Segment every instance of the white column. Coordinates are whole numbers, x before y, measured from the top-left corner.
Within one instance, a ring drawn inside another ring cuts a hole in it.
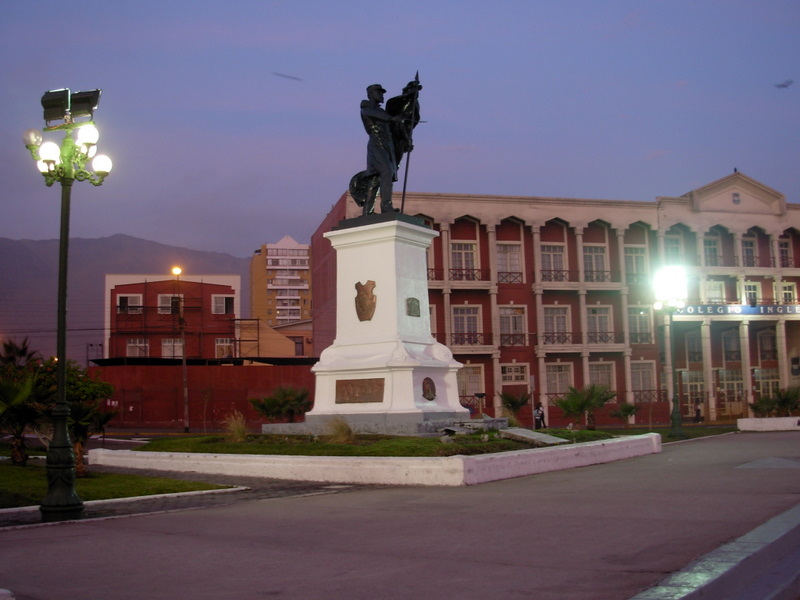
[[[788,353],[786,333],[786,322],[785,317],[781,317],[777,322],[776,327],[776,346],[778,361],[778,366],[780,385],[782,389],[789,387],[789,372],[790,367],[788,357]]]
[[[708,420],[712,421],[716,420],[717,412],[717,396],[716,383],[714,379],[714,375],[712,359],[711,334],[711,321],[705,318],[701,324],[701,339],[704,377],[705,388],[709,399],[709,413],[707,416]]]
[[[742,320],[739,327],[740,340],[741,362],[742,376],[744,387],[744,394],[745,408],[749,407],[749,404],[753,402],[753,379],[752,375],[750,351],[749,330],[749,320]]]

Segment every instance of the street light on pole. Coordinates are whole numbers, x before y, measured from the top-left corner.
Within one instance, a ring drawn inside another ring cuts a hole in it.
[[[41,99],[46,125],[42,132],[64,131],[64,136],[60,145],[52,141],[45,141],[40,131],[32,128],[24,133],[23,140],[49,188],[56,182],[61,183],[61,210],[57,305],[57,395],[52,415],[54,430],[47,454],[47,469],[48,491],[40,507],[43,521],[50,522],[82,518],[84,506],[75,489],[75,458],[68,432],[67,423],[70,411],[66,399],[66,342],[67,278],[71,189],[74,181],[89,181],[92,185],[100,186],[111,170],[111,161],[107,156],[96,155],[99,133],[92,120],[102,90],[71,93],[69,89],[47,91]],[[86,163],[92,158],[92,172],[86,170]]]
[[[184,433],[190,432],[189,423],[188,378],[186,352],[185,319],[184,312],[184,296],[178,295],[179,309],[179,324],[181,339],[182,354],[181,358],[184,408]],[[176,278],[177,292],[180,293],[180,275],[182,271],[181,267],[175,266],[172,271]]]
[[[678,265],[669,265],[662,268],[655,273],[653,281],[653,289],[655,300],[654,309],[664,311],[668,316],[669,336],[665,335],[665,342],[669,341],[669,351],[671,375],[672,395],[671,427],[668,436],[672,438],[682,439],[686,437],[682,429],[682,417],[678,390],[679,386],[677,370],[675,364],[675,351],[674,312],[685,306],[688,295],[688,282],[685,268]]]

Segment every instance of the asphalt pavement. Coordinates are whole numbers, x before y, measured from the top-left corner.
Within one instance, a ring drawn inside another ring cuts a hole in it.
[[[306,599],[474,598],[564,600],[611,600],[685,598],[797,600],[800,596],[800,432],[740,433],[664,445],[662,453],[611,463],[458,488],[358,486],[201,476],[205,479],[251,488],[232,492],[117,503],[112,514],[87,510],[87,519],[74,522],[0,527],[0,588],[8,588],[18,600],[166,598],[253,599],[271,597]],[[738,574],[753,581],[712,588],[710,573],[720,566],[720,552]],[[760,550],[760,562],[729,559],[735,547],[753,555]]]

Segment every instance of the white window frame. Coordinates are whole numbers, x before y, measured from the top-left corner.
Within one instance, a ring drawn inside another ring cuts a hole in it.
[[[679,234],[668,234],[664,236],[664,263],[668,265],[681,264],[683,255],[684,255],[683,240],[683,235]]]
[[[513,304],[515,305],[504,305],[498,306],[500,329],[500,346],[526,346],[527,322],[526,307],[522,305]]]
[[[704,285],[706,297],[706,302],[710,304],[725,304],[725,284],[723,281],[715,280],[707,280]]]
[[[496,247],[497,253],[497,261],[498,283],[524,283],[523,267],[522,246],[521,242],[505,241],[498,242]]]
[[[566,266],[568,263],[566,253],[566,246],[562,243],[547,243],[540,246],[541,265],[542,281],[564,281],[568,279],[568,275],[564,276],[567,270]]]
[[[753,282],[744,282],[743,286],[744,290],[743,304],[750,304],[753,302],[757,303],[759,299],[760,284]]]
[[[453,340],[454,345],[478,345],[482,343],[483,334],[482,321],[482,305],[462,304],[464,305],[451,305],[451,317]]]
[[[179,314],[183,306],[183,294],[158,294],[158,314]],[[177,299],[177,308],[174,303]]]
[[[571,342],[571,307],[567,305],[545,305],[543,308],[543,326],[544,331],[542,332],[544,344],[563,344]]]
[[[628,282],[636,283],[648,273],[648,259],[647,246],[641,245],[624,245],[624,257],[626,276],[626,280],[631,280]]]
[[[235,338],[215,338],[215,358],[231,358],[235,357]],[[227,353],[226,350],[230,350]]]
[[[741,245],[742,267],[753,267],[757,266],[757,240],[752,236],[743,236],[741,240]]]
[[[778,266],[782,268],[791,267],[793,266],[791,241],[786,239],[782,240],[778,239],[778,249],[779,257]]]
[[[161,343],[161,358],[183,358],[184,354],[183,342],[181,338],[162,338]]]
[[[778,351],[777,346],[777,336],[774,329],[765,329],[757,333],[757,341],[759,361],[773,360],[777,360],[777,355]]]
[[[653,329],[652,306],[640,306],[634,305],[628,307],[628,324],[630,340],[631,344],[650,344],[654,342]]]
[[[703,239],[703,264],[707,267],[714,267],[721,266],[720,252],[721,242],[719,235],[706,235]]]
[[[117,297],[117,314],[142,314],[143,309],[142,304],[142,294],[119,294]]]
[[[742,353],[741,342],[738,329],[732,329],[722,333],[721,339],[723,350],[723,358],[724,362],[741,362],[742,358]]]
[[[781,299],[783,304],[795,304],[797,300],[797,296],[796,285],[794,282],[782,282]]]
[[[529,363],[500,363],[501,379],[501,385],[514,385],[527,384],[529,379]]]
[[[450,268],[460,270],[472,270],[479,269],[478,260],[477,244],[475,241],[463,240],[452,240],[450,246],[450,257],[451,261]]]
[[[631,361],[631,386],[635,398],[636,392],[649,392],[657,390],[656,374],[655,363],[652,361]]]
[[[128,338],[126,341],[126,357],[149,357],[149,340],[146,338]]]
[[[586,336],[587,343],[613,343],[614,339],[613,311],[611,305],[590,305],[586,307],[586,321],[587,325]]]
[[[584,244],[583,251],[584,277],[587,282],[601,282],[610,281],[608,265],[608,250],[606,245],[602,244]]]
[[[568,388],[573,385],[573,365],[570,363],[557,363],[545,363],[545,393],[551,397],[560,397],[568,393]]]
[[[457,371],[457,380],[458,392],[460,397],[473,397],[479,393],[485,393],[483,364],[466,363]]]
[[[212,294],[212,314],[220,314],[235,315],[235,295],[229,294]],[[227,305],[230,304],[230,311],[227,310]]]
[[[588,362],[589,372],[589,383],[592,384],[605,386],[610,390],[616,390],[614,363],[609,361]]]

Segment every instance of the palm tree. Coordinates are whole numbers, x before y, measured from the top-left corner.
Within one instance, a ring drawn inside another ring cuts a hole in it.
[[[102,408],[103,399],[96,400],[78,400],[69,402],[70,414],[68,425],[76,462],[76,477],[84,477],[88,474],[84,457],[84,447],[91,435],[104,433],[107,423],[116,415],[116,411],[109,411]]]
[[[518,395],[508,392],[498,392],[502,405],[507,412],[508,415],[517,421],[517,416],[520,410],[527,404],[530,399],[530,394],[525,391]]]
[[[800,410],[800,386],[793,386],[791,387],[778,390],[773,396],[776,405],[776,409],[778,416],[790,416]]]
[[[20,380],[7,376],[0,379],[0,431],[8,433],[11,437],[11,464],[18,466],[26,466],[28,457],[25,440],[25,434],[29,427],[35,425],[41,417],[40,408],[32,401],[34,385],[34,377],[27,377]]]
[[[620,403],[616,409],[612,410],[609,414],[613,417],[618,418],[623,421],[626,429],[630,427],[629,418],[635,415],[641,407],[637,405],[626,403]]]
[[[279,386],[273,390],[272,394],[264,398],[254,398],[249,400],[257,412],[269,420],[275,420],[286,417],[289,423],[293,423],[296,416],[302,415],[312,407],[312,402],[309,398],[309,390],[299,389],[288,386]]]
[[[587,430],[595,430],[595,420],[594,411],[603,406],[609,401],[615,397],[616,393],[612,391],[606,386],[596,384],[592,384],[580,389],[569,386],[567,395],[560,398],[555,401],[556,406],[562,409],[567,417],[578,417],[578,421],[581,415],[585,415],[586,419],[586,426]]]
[[[27,336],[19,345],[12,339],[2,341],[2,352],[0,352],[0,365],[6,365],[14,367],[20,367],[30,363],[41,359],[41,355],[36,351],[30,350]]]

